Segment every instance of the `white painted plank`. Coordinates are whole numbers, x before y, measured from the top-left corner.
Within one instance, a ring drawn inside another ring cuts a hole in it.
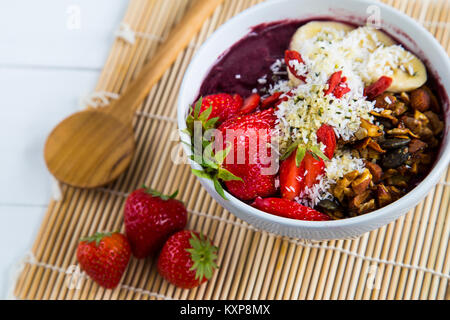
[[[78,103],[80,97],[89,93],[94,87],[100,72],[87,71],[45,70],[12,70],[0,68],[0,86],[2,94],[2,101],[0,109],[1,120],[0,131],[0,150],[2,150],[2,156],[0,160],[0,204],[11,204],[44,205],[48,203],[51,188],[50,177],[43,159],[43,147],[47,136],[51,130],[60,120],[79,109]]]
[[[37,232],[37,227],[41,221],[45,212],[45,208],[41,207],[0,206],[0,220],[8,223],[0,223],[0,299],[7,299],[7,292],[12,285],[11,278],[16,265],[27,251],[29,251]]]
[[[75,67],[95,69],[101,69],[105,61],[114,39],[114,33],[117,29],[128,5],[128,0],[15,0],[13,1],[0,1],[0,66],[42,66]]]

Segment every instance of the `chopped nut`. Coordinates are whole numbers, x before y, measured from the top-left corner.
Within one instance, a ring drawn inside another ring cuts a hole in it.
[[[424,142],[418,139],[412,139],[410,143],[409,144],[409,152],[411,153],[415,153],[418,151],[425,149],[427,146],[428,145]]]
[[[372,140],[370,137],[365,138],[364,140],[357,144],[355,146],[356,149],[361,150],[366,148]]]
[[[408,186],[407,181],[407,176],[400,175],[396,175],[387,179],[386,181],[388,185],[402,187],[400,188],[405,188]]]
[[[430,97],[431,107],[433,111],[438,112],[439,112],[439,104],[438,100],[435,95],[431,90],[431,89],[424,85],[422,88],[426,90]]]
[[[385,153],[386,151],[382,149],[378,143],[376,141],[372,140],[368,143],[368,147],[369,147],[379,153]]]
[[[357,176],[358,178],[359,172],[357,170],[353,170],[355,171],[352,171],[344,175],[344,178],[350,181],[346,186],[348,186],[352,180],[353,181]]]
[[[369,138],[370,137],[377,137],[382,135],[383,133],[381,129],[377,126],[364,119],[361,118],[361,127],[367,130]]]
[[[375,199],[372,199],[367,202],[363,204],[358,208],[358,212],[359,214],[363,214],[372,210],[376,208]]]
[[[429,121],[429,119],[421,112],[417,110],[416,111],[415,109],[414,116],[415,119],[420,121],[424,123],[425,124],[427,124]]]
[[[405,113],[408,109],[404,102],[397,101],[390,106],[388,107],[393,111],[393,115],[398,116],[399,116]]]
[[[437,114],[431,111],[427,111],[424,115],[425,115],[428,120],[429,118],[430,125],[433,131],[433,135],[437,135],[443,131],[444,127],[444,122],[440,120]]]
[[[375,107],[380,108],[385,108],[391,104],[397,101],[396,97],[389,93],[387,93],[385,92],[377,97],[375,100]]]
[[[410,96],[412,108],[420,111],[423,112],[429,109],[431,105],[431,99],[429,94],[427,90],[422,87],[412,91]]]
[[[371,191],[370,190],[366,190],[366,191],[360,194],[359,194],[352,199],[349,204],[350,209],[354,210],[359,208],[364,201],[368,198],[371,193]]]
[[[372,160],[377,160],[381,159],[381,157],[382,153],[376,151],[371,148],[366,149],[368,152],[365,158],[363,159]]]
[[[400,98],[403,102],[408,103],[410,102],[410,98],[408,94],[406,92],[402,92],[400,95]]]
[[[411,136],[415,138],[419,138],[419,136],[418,136],[411,131],[410,129],[406,128],[395,128],[388,131],[387,130],[387,134],[392,135],[399,135],[404,136],[409,134]]]
[[[396,169],[389,169],[384,172],[383,179],[388,179],[388,178],[393,176],[399,173],[398,172]]]
[[[360,127],[355,133],[355,137],[359,140],[361,140],[367,137],[368,135],[368,131],[364,128]]]
[[[400,198],[402,196],[402,192],[396,187],[394,186],[388,186],[388,188],[394,200]]]
[[[358,170],[354,170],[354,171],[347,173],[343,178],[338,181],[332,191],[332,194],[341,202],[343,201],[345,193],[345,189],[349,187],[352,182],[359,174]],[[346,192],[348,193],[348,189]]]
[[[379,184],[377,187],[377,197],[379,206],[382,207],[392,202],[392,197],[388,189],[383,184]]]
[[[372,175],[368,169],[364,169],[364,172],[357,178],[352,182],[352,188],[355,194],[359,195],[360,194],[367,190],[372,179]]]
[[[344,195],[347,197],[351,197],[355,195],[354,191],[350,188],[344,188]]]
[[[418,164],[417,162],[413,162],[409,171],[411,172],[409,173],[416,174],[418,173]]]
[[[395,126],[398,122],[398,120],[396,117],[392,116],[392,110],[384,110],[379,113],[375,111],[370,111],[370,115],[371,114],[377,117],[384,118],[391,120],[391,121]]]
[[[383,174],[382,168],[378,165],[374,163],[369,161],[365,161],[365,165],[368,169],[372,175],[372,178],[373,182],[377,183],[381,178]]]
[[[426,125],[426,124],[419,120],[413,118],[413,117],[404,116],[401,118],[403,123],[416,135],[415,138],[421,138],[426,139],[432,136],[433,136],[433,131],[429,128]]]

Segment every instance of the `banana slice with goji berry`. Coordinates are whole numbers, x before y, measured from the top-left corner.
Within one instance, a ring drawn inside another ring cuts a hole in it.
[[[304,61],[312,61],[327,74],[331,74],[336,71],[335,69],[343,64],[342,58],[351,59],[354,63],[354,70],[361,78],[367,86],[375,82],[382,76],[390,77],[393,81],[387,91],[396,92],[410,91],[423,85],[427,79],[426,68],[420,59],[399,45],[390,37],[382,31],[367,26],[356,28],[344,23],[328,21],[312,21],[300,27],[293,36],[290,45],[290,50],[299,52]],[[304,77],[301,76],[302,66],[305,70],[304,65],[295,62],[287,68],[291,87],[295,87],[303,83]],[[294,67],[300,74],[294,75],[292,71]],[[340,42],[337,47],[332,44],[336,41]],[[340,54],[333,54],[338,50]]]
[[[369,85],[375,82],[382,76],[387,76],[393,79],[391,86],[387,90],[394,92],[410,91],[423,85],[427,79],[426,69],[422,62],[415,56],[397,44],[392,38],[382,31],[371,27],[360,27],[349,32],[344,40],[359,48],[355,50],[351,50],[351,57],[358,61],[365,61],[359,73],[364,82]]]
[[[302,51],[302,54],[306,54],[307,58],[312,58],[324,50],[324,46],[319,45],[322,43],[327,44],[337,40],[341,40],[345,37],[346,33],[354,29],[354,27],[344,23],[328,21],[312,21],[300,27],[293,36],[290,45],[290,50],[298,51],[298,52]],[[292,86],[298,86],[303,81],[294,76],[288,68],[289,79]],[[313,45],[309,40],[312,39],[315,38]]]
[[[366,72],[362,76],[363,81],[367,84],[371,84],[378,80],[382,76],[387,76],[392,78],[392,85],[386,90],[388,91],[396,93],[411,91],[420,87],[427,81],[427,74],[426,67],[418,57],[398,45],[394,45],[386,47],[383,46],[378,48],[371,54],[367,60],[365,68]]]

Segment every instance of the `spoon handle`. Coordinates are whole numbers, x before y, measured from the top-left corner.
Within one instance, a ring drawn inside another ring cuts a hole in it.
[[[146,96],[153,85],[161,78],[164,73],[174,62],[181,51],[185,48],[200,29],[203,23],[224,0],[197,0],[187,13],[170,34],[168,38],[159,48],[156,53],[151,59],[142,69],[136,78],[132,81],[121,95],[119,99],[114,101],[105,111],[111,114],[124,123],[131,123],[133,115],[135,110]]]

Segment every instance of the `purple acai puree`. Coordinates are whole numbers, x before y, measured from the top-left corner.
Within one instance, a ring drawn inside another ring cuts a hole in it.
[[[267,87],[274,82],[272,78],[273,74],[270,67],[277,59],[283,59],[285,50],[289,47],[290,40],[295,32],[304,22],[288,20],[259,25],[253,28],[249,34],[227,50],[209,72],[202,84],[199,95],[204,96],[211,94],[220,93],[238,94],[245,98],[252,94],[254,88],[260,90]],[[257,81],[265,76],[268,82],[263,84]]]

